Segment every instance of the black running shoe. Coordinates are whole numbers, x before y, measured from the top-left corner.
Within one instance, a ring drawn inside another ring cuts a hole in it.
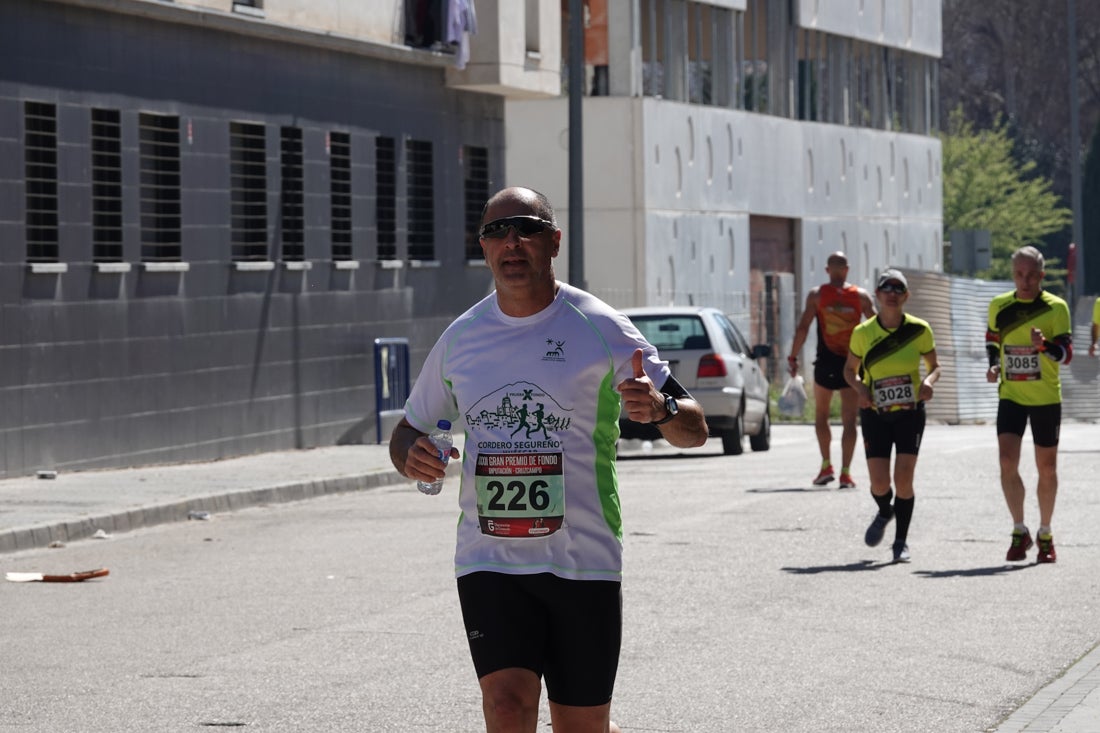
[[[878,546],[881,542],[884,536],[886,527],[893,517],[892,509],[888,516],[884,516],[880,513],[876,515],[866,531],[865,536],[865,542],[868,546],[873,547]]]

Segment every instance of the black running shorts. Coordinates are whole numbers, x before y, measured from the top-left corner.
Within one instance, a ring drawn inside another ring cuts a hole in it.
[[[814,379],[815,383],[829,390],[839,390],[851,387],[844,378],[843,370],[848,357],[839,355],[823,348],[818,350],[817,356],[814,362]]]
[[[558,704],[574,706],[597,706],[610,702],[616,676],[622,636],[621,583],[613,581],[563,579],[551,574],[513,575],[490,572],[476,572],[457,578],[460,603],[472,657],[478,678],[502,669],[518,667],[531,670],[545,679],[549,700]]]
[[[1030,419],[1032,435],[1034,445],[1042,447],[1055,447],[1059,444],[1060,431],[1061,403],[1038,406],[1030,406],[1022,405],[1011,400],[1001,399],[998,404],[997,423],[997,434],[1010,433],[1023,437],[1029,419]]]
[[[918,403],[918,409],[904,410],[883,414],[871,408],[860,409],[860,422],[866,458],[890,458],[894,447],[898,454],[918,455],[926,421],[926,415],[922,403]]]

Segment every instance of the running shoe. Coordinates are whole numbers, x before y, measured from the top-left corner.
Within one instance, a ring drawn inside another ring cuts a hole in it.
[[[852,489],[856,488],[856,484],[848,472],[841,472],[839,480],[839,488],[844,489]]]
[[[1037,563],[1055,563],[1057,558],[1052,536],[1043,537],[1041,535],[1037,537],[1038,550]]]
[[[889,515],[885,516],[880,513],[876,515],[866,531],[865,536],[865,542],[869,547],[874,547],[880,544],[884,536],[885,530],[888,524],[893,519],[893,513],[892,509]]]
[[[1010,547],[1006,555],[1006,561],[1021,561],[1026,559],[1026,554],[1033,544],[1032,538],[1028,530],[1021,532],[1013,532]],[[1051,550],[1053,554],[1053,545],[1051,542]]]
[[[892,548],[893,554],[893,559],[894,563],[910,563],[911,558],[909,550],[906,544],[897,544],[895,543]]]
[[[822,469],[816,478],[812,482],[814,486],[823,486],[833,481],[834,479],[834,469],[830,466]]]

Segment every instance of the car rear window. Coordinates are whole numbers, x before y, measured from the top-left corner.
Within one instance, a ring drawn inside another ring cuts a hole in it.
[[[646,339],[659,350],[710,349],[710,342],[705,332],[704,325],[699,317],[690,315],[662,316],[632,315],[630,319]]]

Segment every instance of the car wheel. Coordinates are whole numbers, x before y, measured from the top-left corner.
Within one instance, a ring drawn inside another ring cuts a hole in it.
[[[722,441],[723,451],[724,455],[739,455],[743,453],[744,449],[743,443],[744,429],[744,422],[743,405],[734,421],[733,427],[729,431],[722,433],[721,437]]]
[[[757,452],[770,450],[770,435],[771,429],[770,410],[766,410],[763,416],[760,431],[755,435],[750,436],[750,445],[753,451]]]

